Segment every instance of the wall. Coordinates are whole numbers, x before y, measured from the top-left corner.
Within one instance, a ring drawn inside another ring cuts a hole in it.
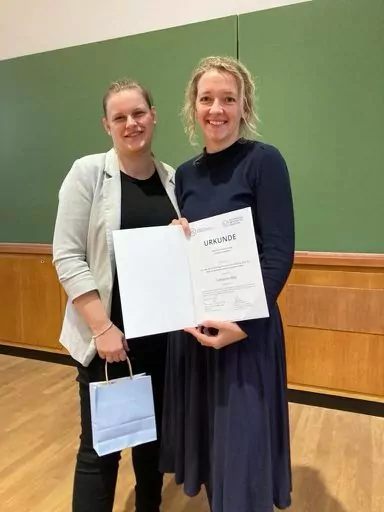
[[[298,250],[357,252],[384,252],[384,238],[380,236],[384,211],[384,174],[381,170],[382,122],[384,115],[384,97],[381,91],[384,78],[384,30],[384,3],[380,0],[363,3],[359,0],[316,0],[307,2],[235,16],[57,50],[1,61],[0,104],[0,171],[2,182],[0,193],[0,215],[11,220],[0,224],[0,242],[51,242],[59,186],[74,159],[83,154],[107,150],[111,142],[102,130],[100,100],[107,84],[112,79],[129,73],[152,88],[159,114],[155,151],[158,156],[175,166],[194,153],[183,132],[179,112],[182,104],[184,88],[191,71],[201,57],[213,53],[239,55],[256,76],[262,138],[278,146],[288,161],[294,193]],[[196,10],[183,21],[202,14],[195,3]],[[223,10],[206,11],[205,16],[219,15]],[[239,4],[238,11],[250,9],[250,4]],[[173,10],[169,17],[173,23],[178,23]],[[258,2],[258,8],[276,4]],[[75,26],[67,34],[79,34]],[[102,24],[83,24],[100,28]]]
[[[111,143],[101,124],[102,111],[101,100],[109,81],[129,74],[142,82],[152,91],[158,114],[154,151],[162,160],[175,165],[193,152],[183,131],[179,113],[183,98],[183,91],[191,70],[205,53],[236,55],[237,41],[237,18],[233,16],[225,18],[164,30],[23,57],[0,62],[0,134],[0,172],[2,184],[0,188],[0,216],[10,221],[0,223],[0,242],[28,242],[51,243],[60,184],[75,159],[89,153],[96,153],[108,150]]]
[[[0,244],[0,309],[1,313],[0,330],[0,344],[57,352],[62,352],[62,347],[58,340],[66,302],[66,297],[61,286],[59,285],[55,269],[52,263],[52,252],[50,246],[21,244],[17,246],[12,245]]]
[[[384,2],[380,0],[315,0],[309,3],[243,15],[239,19],[239,56],[257,78],[261,122],[260,129],[263,138],[276,144],[286,156],[291,173],[296,215],[297,249],[317,251],[370,252],[384,252],[384,175],[383,171],[384,67]]]
[[[125,0],[70,0],[63,2],[48,0],[35,0],[31,2],[24,0],[3,0],[0,4],[0,60],[9,58],[79,45],[188,24],[248,12],[271,8],[282,5],[299,3],[307,0],[233,0],[232,2],[220,0],[197,0],[191,1],[169,0],[143,0],[139,1]]]
[[[384,255],[298,252],[295,259],[295,264],[287,284],[280,298],[286,341],[288,381],[291,389],[316,391],[323,393],[362,398],[384,402],[384,366],[380,363],[384,357],[384,318],[382,314],[384,307]]]
[[[384,367],[381,363],[384,359],[384,319],[381,313],[384,308],[384,255],[305,253],[298,252],[296,256],[294,268],[279,301],[283,319],[286,338],[287,368],[289,388],[294,389],[384,402]],[[66,298],[58,283],[53,265],[50,245],[0,244],[0,344],[12,347],[21,347],[59,353],[66,353],[58,341]]]
[[[89,10],[69,1],[64,4],[67,10],[49,15],[49,3],[35,2],[33,7],[9,0],[0,5],[0,46],[3,60],[0,64],[0,215],[0,288],[1,322],[0,342],[61,351],[57,341],[64,299],[50,261],[50,247],[30,249],[25,242],[51,243],[59,184],[76,156],[107,149],[110,143],[100,127],[100,98],[109,80],[128,73],[149,84],[157,101],[159,123],[154,150],[174,166],[193,153],[182,131],[179,114],[184,87],[192,68],[201,57],[210,53],[239,55],[256,75],[262,138],[277,145],[288,159],[295,201],[298,249],[328,251],[322,260],[296,260],[295,268],[280,300],[287,334],[288,377],[291,387],[363,396],[383,400],[383,365],[384,335],[380,312],[383,307],[383,257],[362,254],[368,252],[384,253],[382,221],[384,217],[381,126],[384,113],[382,86],[384,79],[384,3],[380,0],[321,0],[196,23],[199,19],[266,8],[266,2],[239,3],[240,8],[228,12],[226,2],[216,2],[212,12],[197,1],[193,12],[178,4],[156,3],[144,16],[140,5],[132,17],[128,7],[117,9],[117,0],[108,3],[108,12],[103,11],[104,2],[94,2]],[[362,253],[358,264],[355,255],[344,254],[335,261],[331,252]],[[164,20],[171,26],[185,23],[189,25],[155,31]],[[21,242],[18,249],[1,242]],[[152,32],[117,38],[148,29]]]

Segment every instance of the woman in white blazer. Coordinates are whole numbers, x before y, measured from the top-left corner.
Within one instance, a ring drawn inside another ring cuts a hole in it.
[[[76,160],[61,186],[53,244],[53,259],[59,279],[66,292],[68,299],[60,340],[77,363],[81,417],[81,433],[75,472],[72,512],[112,512],[120,453],[99,457],[93,448],[90,411],[89,382],[103,380],[105,360],[109,361],[109,377],[115,378],[127,375],[128,369],[126,362],[127,350],[135,373],[145,372],[151,375],[154,394],[158,441],[141,445],[132,449],[132,457],[136,480],[135,493],[136,512],[159,512],[162,488],[163,476],[158,470],[158,463],[167,335],[158,335],[136,340],[125,340],[112,239],[112,230],[170,224],[179,214],[174,193],[174,170],[169,166],[153,158],[151,147],[156,115],[149,92],[135,81],[125,79],[111,84],[103,98],[104,117],[103,123],[113,142],[113,149],[103,154],[89,155]]]

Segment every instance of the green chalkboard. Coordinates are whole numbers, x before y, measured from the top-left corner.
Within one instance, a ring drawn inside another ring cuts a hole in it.
[[[279,147],[288,161],[294,194],[297,234],[297,249],[308,250],[354,252],[384,252],[384,14],[384,0],[314,0],[310,2],[239,16],[239,56],[257,77],[259,110],[261,121],[260,129],[263,139]]]
[[[0,149],[0,242],[28,242],[51,243],[57,204],[57,195],[60,183],[75,159],[86,154],[106,151],[110,146],[110,139],[103,131],[101,121],[101,98],[109,82],[123,76],[130,76],[141,81],[152,91],[158,111],[158,123],[154,149],[159,158],[175,166],[195,152],[184,134],[179,114],[187,81],[192,70],[201,57],[211,54],[236,55],[237,41],[237,17],[227,18],[103,42],[18,58],[0,62]]]

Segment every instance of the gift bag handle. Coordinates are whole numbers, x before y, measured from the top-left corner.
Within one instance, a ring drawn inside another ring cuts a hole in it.
[[[128,365],[130,376],[131,379],[133,379],[133,375],[132,366],[129,358],[128,355],[126,360]],[[108,366],[108,362],[106,359],[105,364],[105,379],[108,384],[109,382],[108,373],[107,364]]]

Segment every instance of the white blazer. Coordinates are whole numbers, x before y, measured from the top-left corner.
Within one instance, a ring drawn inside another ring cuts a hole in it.
[[[60,281],[68,297],[60,338],[60,343],[68,350],[72,357],[84,366],[88,366],[96,353],[96,346],[92,339],[92,333],[88,326],[80,316],[73,304],[74,299],[87,292],[97,290],[108,315],[110,314],[113,282],[115,273],[115,259],[111,231],[120,229],[121,211],[121,187],[119,163],[115,150],[111,149],[108,153],[89,155],[76,160],[63,182],[59,192],[59,202],[53,240],[53,261]],[[174,190],[174,169],[165,163],[155,160],[156,168],[168,196],[178,215],[180,217]]]

